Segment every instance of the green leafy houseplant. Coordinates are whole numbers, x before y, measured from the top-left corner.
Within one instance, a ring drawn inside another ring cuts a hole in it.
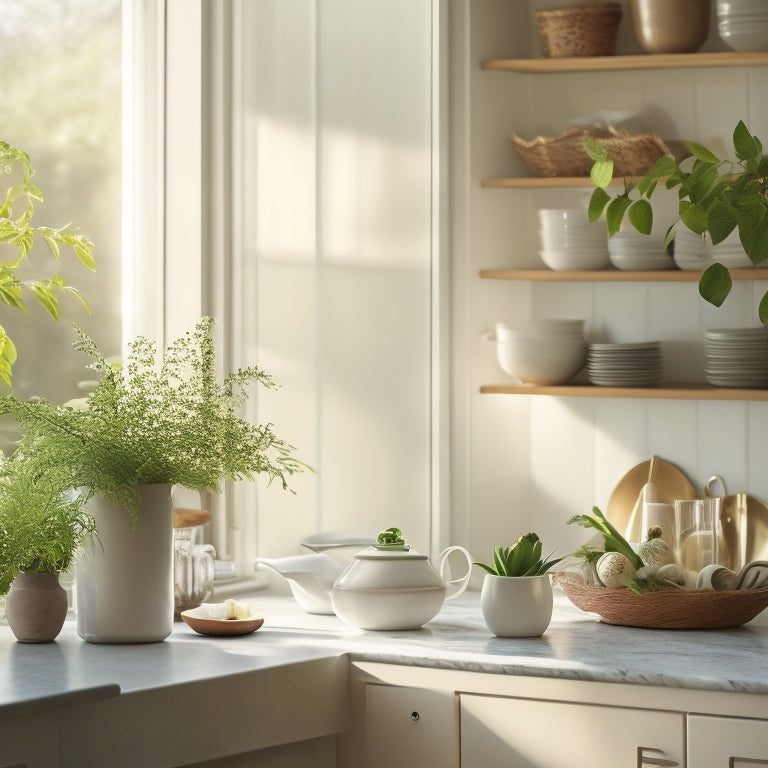
[[[76,296],[88,310],[88,304],[76,288],[64,284],[62,278],[56,275],[42,279],[21,279],[19,270],[27,259],[38,237],[45,242],[55,259],[59,262],[62,246],[71,249],[85,267],[94,271],[93,243],[70,224],[57,228],[33,224],[36,203],[43,201],[42,191],[32,181],[35,171],[28,154],[4,141],[0,141],[0,170],[9,179],[0,195],[0,266],[0,302],[23,311],[28,311],[22,295],[28,290],[54,319],[59,320],[59,294],[64,293]],[[15,345],[0,324],[0,379],[10,386],[12,367],[17,355]]]
[[[86,494],[71,494],[67,486],[66,474],[53,467],[42,473],[34,462],[16,454],[0,465],[0,594],[6,594],[19,571],[32,574],[59,573],[68,569],[84,536],[93,531],[93,520],[85,510]]]
[[[626,215],[631,225],[642,234],[650,234],[653,223],[653,212],[649,200],[660,183],[668,189],[679,188],[678,216],[681,223],[697,234],[710,237],[713,244],[720,243],[737,228],[742,246],[755,266],[768,259],[768,156],[764,155],[761,141],[749,131],[743,121],[739,121],[733,133],[733,144],[737,161],[722,160],[706,147],[696,142],[685,142],[693,157],[692,166],[687,159],[678,164],[671,156],[662,156],[641,179],[631,182],[626,179],[624,191],[613,197],[605,190],[613,179],[613,164],[604,147],[589,139],[584,142],[585,149],[594,162],[590,176],[596,187],[590,199],[588,216],[590,221],[596,221],[605,213],[609,236],[617,233]],[[699,283],[699,292],[704,299],[716,306],[721,306],[731,290],[732,280],[729,269],[716,262],[703,271]],[[768,322],[768,292],[761,299],[758,310],[760,322]],[[666,233],[665,246],[674,239],[676,223]]]
[[[135,518],[139,497],[136,485],[155,483],[178,484],[191,489],[216,491],[223,479],[237,480],[263,474],[288,488],[287,477],[307,467],[292,456],[293,448],[276,436],[271,425],[254,425],[239,416],[239,410],[247,396],[246,387],[254,382],[269,388],[276,387],[270,376],[255,366],[238,369],[217,382],[212,318],[205,317],[189,332],[169,345],[161,361],[157,359],[156,344],[142,336],[131,342],[126,366],[122,367],[108,363],[90,337],[78,328],[74,347],[88,355],[101,378],[93,392],[78,407],[53,405],[44,400],[23,401],[11,394],[0,397],[0,412],[14,415],[24,430],[19,449],[42,467],[59,467],[69,487],[83,486],[130,511]]]
[[[512,577],[538,576],[543,574],[563,558],[542,558],[542,543],[536,533],[530,532],[519,538],[515,544],[507,547],[501,546],[494,547],[493,565],[477,562],[476,564],[492,575]]]

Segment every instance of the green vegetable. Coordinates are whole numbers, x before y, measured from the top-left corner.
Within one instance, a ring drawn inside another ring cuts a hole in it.
[[[593,507],[591,515],[576,515],[569,520],[568,524],[575,523],[586,528],[594,528],[602,534],[606,553],[612,551],[621,553],[627,558],[636,570],[643,568],[644,563],[631,546],[597,507]]]
[[[542,543],[536,533],[530,532],[519,538],[516,544],[507,547],[499,546],[494,547],[494,566],[479,562],[474,563],[493,575],[514,577],[535,576],[542,575],[563,558],[544,559],[541,557]]]
[[[381,545],[388,545],[403,544],[404,542],[401,530],[395,527],[392,527],[380,532],[377,537],[377,543]]]

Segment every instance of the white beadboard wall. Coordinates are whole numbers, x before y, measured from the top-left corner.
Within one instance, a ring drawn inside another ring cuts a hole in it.
[[[746,491],[768,501],[768,403],[526,397],[479,394],[480,385],[505,380],[492,344],[481,339],[498,322],[534,317],[585,317],[588,339],[619,342],[658,339],[663,342],[666,378],[672,381],[703,380],[703,340],[705,328],[756,326],[758,301],[768,282],[737,283],[723,308],[715,309],[698,298],[695,283],[523,283],[479,279],[480,268],[541,266],[537,253],[537,207],[575,207],[592,190],[484,190],[479,183],[484,176],[529,175],[507,137],[513,130],[527,138],[562,131],[569,120],[601,111],[623,111],[643,117],[648,127],[667,139],[695,139],[722,150],[740,117],[754,133],[768,139],[768,68],[654,70],[610,73],[528,75],[480,70],[482,59],[540,55],[532,11],[553,3],[523,0],[465,0],[454,4],[452,47],[453,269],[453,470],[452,475],[453,539],[468,546],[477,558],[487,557],[494,544],[507,544],[529,529],[538,531],[547,547],[566,553],[585,541],[586,531],[564,524],[571,515],[605,505],[612,490],[630,468],[656,455],[679,466],[699,490],[711,474],[721,474],[731,492]],[[618,53],[637,53],[627,1],[619,35]],[[655,205],[659,238],[672,219],[670,196]],[[704,50],[725,50],[713,24]]]
[[[427,552],[430,541],[430,374],[430,308],[432,241],[431,0],[264,0],[237,2],[235,106],[240,183],[235,195],[241,209],[234,239],[243,259],[233,279],[244,361],[257,360],[282,387],[277,391],[262,393],[258,399],[258,420],[274,422],[277,434],[297,446],[297,456],[317,470],[294,478],[295,496],[261,483],[243,488],[233,538],[246,568],[256,553],[270,558],[296,553],[300,539],[320,531],[376,531],[397,524],[416,548]]]

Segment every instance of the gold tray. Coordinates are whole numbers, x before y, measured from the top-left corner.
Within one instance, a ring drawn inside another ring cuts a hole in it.
[[[602,622],[617,625],[646,628],[675,629],[706,629],[735,627],[740,626],[754,618],[768,606],[768,588],[752,590],[719,591],[709,590],[684,590],[672,587],[638,595],[625,588],[609,588],[587,585],[579,574],[567,572],[556,573],[555,581],[574,605],[584,611],[598,614]]]

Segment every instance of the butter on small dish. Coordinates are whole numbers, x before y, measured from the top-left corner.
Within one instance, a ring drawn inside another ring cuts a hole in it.
[[[240,603],[233,599],[229,599],[221,603],[204,603],[198,607],[181,612],[181,619],[194,630],[200,634],[214,636],[229,636],[250,634],[263,625],[264,616],[253,614],[251,606],[245,603]]]

